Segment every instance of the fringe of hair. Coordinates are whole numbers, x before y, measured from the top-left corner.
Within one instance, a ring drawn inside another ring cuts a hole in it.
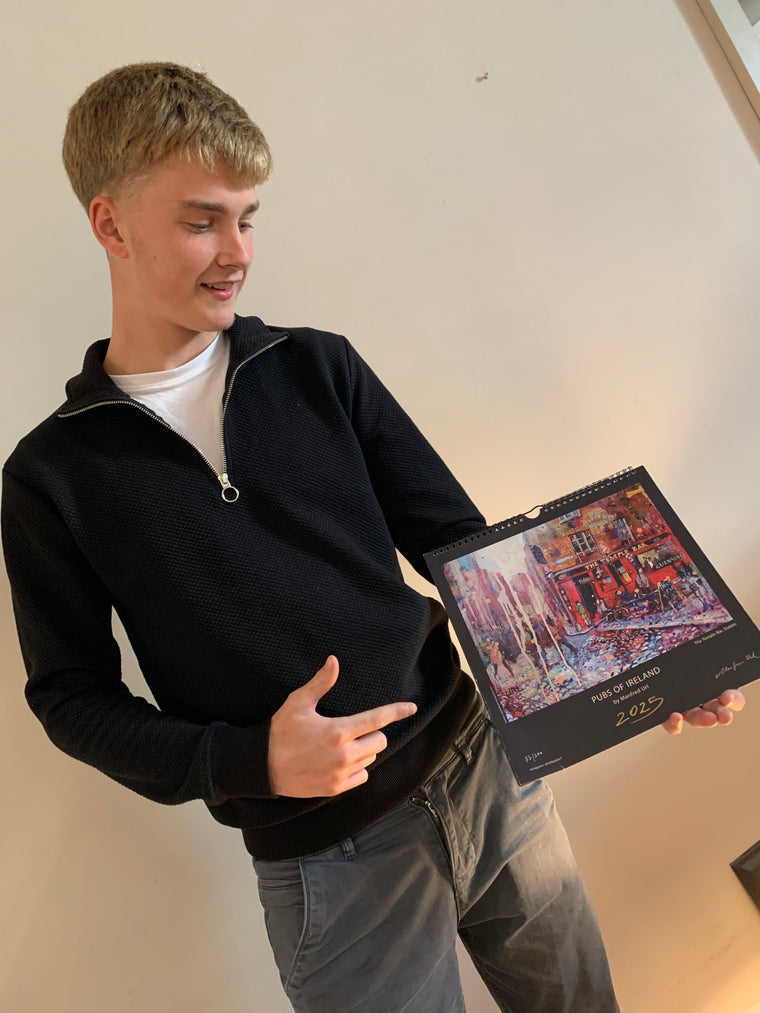
[[[116,68],[90,85],[70,110],[63,142],[63,160],[72,188],[87,213],[93,197],[103,193],[115,198],[123,197],[143,177],[170,156],[198,162],[214,173],[222,166],[242,185],[254,186],[266,182],[272,171],[272,156],[263,133],[232,97],[220,89],[202,72],[172,63],[139,63]]]

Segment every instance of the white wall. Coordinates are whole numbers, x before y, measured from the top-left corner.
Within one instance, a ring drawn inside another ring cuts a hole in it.
[[[760,621],[757,442],[760,293],[760,129],[691,0],[469,0],[328,0],[200,4],[193,0],[137,0],[120,8],[84,0],[65,5],[42,0],[2,14],[4,240],[0,268],[4,329],[0,455],[63,399],[62,381],[77,370],[85,344],[110,332],[105,264],[59,166],[59,144],[67,108],[90,81],[117,64],[152,58],[202,64],[216,82],[237,96],[269,136],[278,165],[256,222],[257,261],[240,307],[281,325],[307,323],[346,332],[426,432],[493,522],[631,464],[645,463],[750,614]],[[4,810],[0,849],[0,1009],[15,1013],[278,1013],[287,1009],[267,949],[249,862],[235,833],[215,825],[200,804],[170,810],[152,805],[55,751],[27,710],[6,585],[2,585],[3,678],[0,684],[0,772]],[[759,691],[753,685],[747,711],[729,728],[672,739],[655,730],[553,777],[553,787],[600,916],[624,1013],[743,1013],[760,999],[760,919],[727,864],[760,837],[757,784]],[[470,970],[465,970],[470,1013],[495,1009]]]

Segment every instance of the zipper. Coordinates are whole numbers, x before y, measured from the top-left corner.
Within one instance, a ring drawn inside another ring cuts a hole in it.
[[[218,473],[205,455],[194,443],[146,406],[133,399],[116,399],[98,402],[69,412],[58,412],[58,418],[70,417],[87,411],[93,408],[108,405],[126,405],[142,411],[189,444],[199,455],[214,475],[221,486],[221,498],[228,503],[235,502],[239,497],[239,490],[230,482],[224,438],[224,421],[234,381],[241,367],[288,337],[284,334],[249,356],[238,364],[231,375],[229,385],[223,398],[222,407],[221,432],[222,472]]]
[[[442,820],[437,810],[427,798],[423,796],[415,795],[408,800],[413,804],[427,811],[432,820],[442,844],[453,876],[453,868],[449,848],[444,829]]]

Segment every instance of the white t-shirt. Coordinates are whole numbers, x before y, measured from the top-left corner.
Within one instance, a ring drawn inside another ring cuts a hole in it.
[[[162,371],[141,374],[111,375],[111,379],[124,392],[147,406],[192,443],[203,454],[219,475],[223,470],[222,429],[222,404],[229,359],[229,340],[224,332],[220,332],[211,344],[201,353],[182,366]]]

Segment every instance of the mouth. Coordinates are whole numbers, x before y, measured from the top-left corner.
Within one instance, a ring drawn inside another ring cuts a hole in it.
[[[236,282],[228,281],[214,283],[201,283],[201,285],[213,298],[224,301],[231,298],[234,293]]]

